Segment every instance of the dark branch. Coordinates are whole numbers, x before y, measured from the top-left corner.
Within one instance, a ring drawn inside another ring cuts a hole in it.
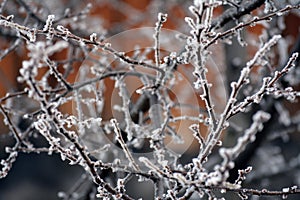
[[[212,22],[212,24],[211,28],[213,28],[217,29],[222,27],[229,22],[233,20],[238,19],[243,16],[243,15],[248,14],[257,8],[264,4],[265,0],[255,0],[253,1],[248,1],[242,5],[238,8],[234,7],[229,9],[225,11],[222,15]]]

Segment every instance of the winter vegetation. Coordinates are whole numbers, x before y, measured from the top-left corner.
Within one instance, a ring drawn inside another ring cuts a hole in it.
[[[300,199],[300,114],[299,110],[300,68],[299,64],[300,38],[299,32],[300,2],[296,0],[251,0],[137,1],[101,0],[93,1],[65,0],[45,1],[3,0],[0,5],[0,66],[1,86],[0,109],[1,113],[0,136],[0,188],[16,169],[19,158],[37,154],[37,159],[45,154],[47,159],[59,155],[60,161],[66,164],[64,170],[72,170],[76,167],[76,174],[69,182],[69,188],[59,188],[55,193],[57,199],[264,199]],[[47,182],[51,169],[37,165],[42,171],[41,182]],[[58,176],[53,168],[55,177],[63,182],[68,179],[63,173]],[[36,199],[47,199],[48,194],[44,193]],[[11,189],[19,195],[16,199],[23,198],[12,185]],[[107,20],[117,18],[115,22],[108,23]],[[23,173],[30,173],[24,169],[19,169]],[[35,188],[29,191],[35,196]],[[0,189],[0,193],[4,194],[8,192]]]

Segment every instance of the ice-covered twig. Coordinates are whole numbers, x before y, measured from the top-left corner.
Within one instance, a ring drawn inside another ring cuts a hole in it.
[[[191,6],[190,9],[196,18],[195,22],[192,18],[185,18],[187,22],[190,26],[192,30],[191,33],[191,37],[188,37],[186,49],[194,60],[194,64],[195,68],[193,73],[196,78],[195,85],[196,89],[202,88],[203,92],[200,99],[204,100],[210,121],[208,122],[212,124],[212,129],[216,128],[218,123],[216,117],[214,106],[211,99],[211,94],[210,89],[212,85],[208,82],[207,77],[207,69],[205,65],[209,52],[203,48],[207,41],[207,36],[209,33],[210,24],[212,19],[212,13],[214,8],[213,1],[209,1],[207,5],[202,2],[195,1],[195,6]]]
[[[159,13],[158,16],[158,22],[156,24],[155,29],[155,33],[153,37],[154,37],[155,43],[154,50],[155,48],[155,59],[156,67],[159,67],[160,63],[160,43],[159,38],[160,32],[164,22],[166,22],[167,18],[167,14]]]
[[[98,41],[92,41],[89,39],[82,38],[74,34],[69,31],[63,31],[64,27],[59,25],[57,30],[52,30],[51,34],[55,35],[57,37],[64,38],[67,40],[69,39],[75,41],[80,45],[93,45],[99,47],[125,62],[132,65],[138,65],[157,71],[163,75],[160,76],[162,76],[166,73],[161,69],[156,67],[149,63],[142,60],[136,60],[131,58],[123,53],[121,53],[117,50],[113,49],[109,43],[102,43]],[[1,19],[0,20],[0,25],[14,29],[20,32],[25,39],[31,42],[35,41],[36,38],[36,34],[40,34],[45,35],[49,34],[48,30],[46,34],[43,30],[37,29],[32,29],[25,26],[20,25],[17,23],[11,22],[7,20]]]
[[[116,119],[111,119],[111,122],[114,128],[114,133],[115,131],[117,141],[118,141],[122,148],[125,154],[129,161],[132,165],[132,166],[136,171],[140,171],[140,168],[139,167],[132,156],[129,149],[128,148],[123,139],[120,128],[119,129],[118,121],[117,123]]]
[[[242,70],[239,78],[237,82],[232,82],[231,85],[232,90],[229,98],[223,112],[220,116],[220,120],[219,120],[216,128],[211,130],[209,134],[207,139],[206,139],[204,148],[201,151],[199,155],[200,160],[205,160],[206,157],[210,154],[213,147],[215,146],[219,139],[222,131],[227,125],[227,120],[233,110],[233,107],[237,100],[237,96],[242,86],[248,83],[248,77],[250,72],[253,67],[262,56],[269,50],[271,46],[275,45],[276,43],[280,38],[280,36],[276,35],[275,35],[265,44],[259,49],[255,55],[246,65]]]
[[[232,34],[234,34],[239,30],[245,27],[247,27],[255,25],[259,22],[264,21],[269,21],[273,19],[271,18],[275,16],[279,13],[286,13],[294,9],[299,9],[300,7],[300,5],[291,6],[289,5],[279,10],[277,10],[266,15],[261,17],[255,17],[250,20],[251,21],[246,22],[242,22],[230,29],[221,33],[217,33],[214,38],[213,38],[206,44],[205,45],[205,49],[212,45],[213,44],[218,40],[224,38],[225,36],[229,36]]]
[[[291,69],[294,65],[294,63],[298,56],[298,53],[294,53],[289,60],[285,67],[280,71],[275,71],[273,77],[266,77],[263,79],[263,83],[259,91],[258,91],[254,94],[245,98],[244,101],[241,102],[233,107],[231,112],[227,117],[227,119],[244,110],[245,110],[245,108],[253,103],[260,103],[260,100],[261,102],[263,96],[267,94],[274,94],[286,96],[288,98],[292,98],[293,100],[296,96],[300,95],[298,93],[292,90],[293,89],[284,92],[284,91],[280,92],[275,85],[275,83]]]
[[[230,148],[222,148],[218,151],[223,159],[220,169],[224,175],[224,179],[226,180],[227,179],[229,174],[223,173],[228,170],[229,170],[234,167],[233,159],[234,161],[241,153],[246,147],[248,143],[255,141],[255,134],[263,129],[263,123],[264,123],[269,120],[271,116],[267,113],[262,111],[258,111],[253,117],[253,122],[251,126],[246,130],[242,136],[237,139],[237,143],[234,147]]]

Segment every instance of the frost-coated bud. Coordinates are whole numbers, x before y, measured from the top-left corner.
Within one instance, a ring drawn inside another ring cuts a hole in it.
[[[167,21],[167,17],[168,15],[167,14],[159,13],[158,16],[158,20],[163,23]]]

